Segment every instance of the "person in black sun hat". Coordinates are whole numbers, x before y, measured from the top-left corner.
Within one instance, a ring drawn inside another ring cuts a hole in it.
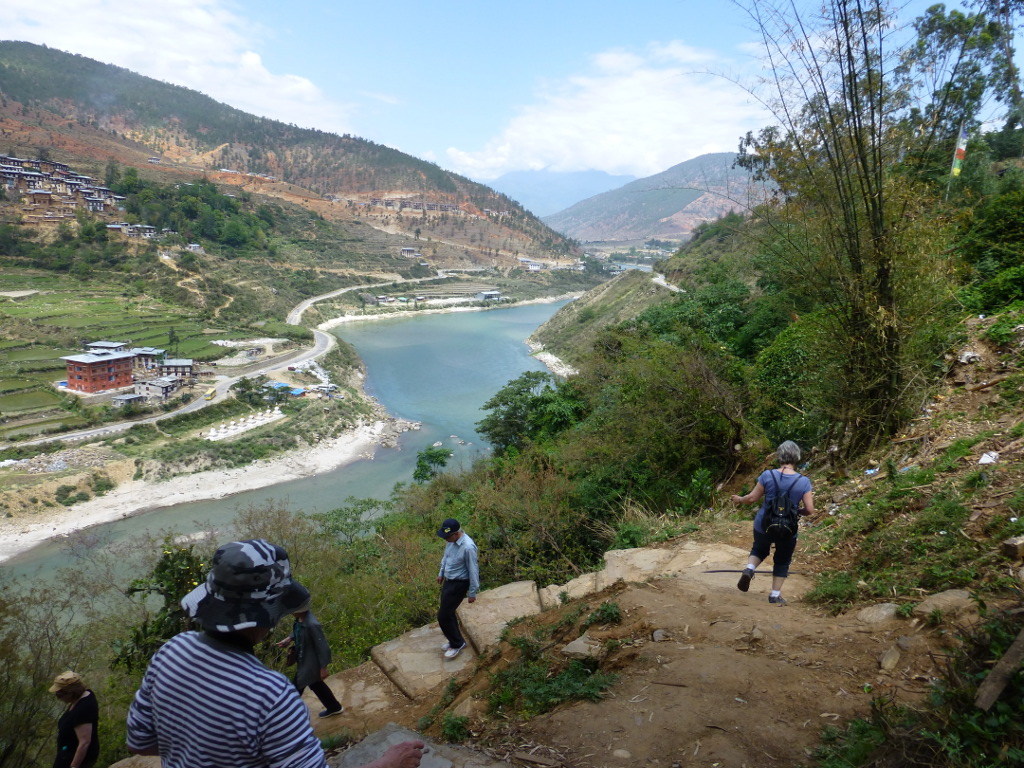
[[[127,747],[134,754],[160,756],[162,768],[234,768],[241,765],[287,766],[291,768],[326,768],[326,759],[320,741],[313,733],[308,710],[293,685],[284,675],[266,668],[254,654],[254,646],[264,639],[305,589],[291,580],[291,569],[286,550],[261,539],[230,542],[216,550],[207,580],[182,599],[181,606],[202,627],[202,632],[188,631],[171,638],[153,656],[129,710],[127,725]],[[374,768],[418,768],[425,745],[420,741],[406,741],[393,746],[370,765]]]

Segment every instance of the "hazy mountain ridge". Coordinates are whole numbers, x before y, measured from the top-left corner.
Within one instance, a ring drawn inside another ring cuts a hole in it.
[[[402,198],[460,205],[468,214],[483,215],[485,211],[507,214],[492,221],[490,241],[516,243],[515,250],[567,252],[571,245],[507,196],[436,165],[365,139],[303,128],[248,114],[190,89],[161,82],[112,65],[30,43],[5,41],[0,42],[0,121],[10,150],[18,139],[28,155],[36,147],[55,148],[73,160],[86,156],[102,163],[114,158],[123,164],[145,167],[149,155],[162,159],[153,171],[203,173],[226,169],[280,180],[310,192],[313,197],[331,196],[363,202],[372,198]],[[523,246],[523,238],[536,242],[536,249]]]
[[[636,180],[634,175],[612,175],[600,170],[592,170],[573,172],[558,172],[545,169],[508,172],[487,184],[520,203],[536,215],[543,217],[563,210],[582,200],[619,187]]]
[[[651,238],[686,239],[698,224],[717,219],[732,210],[742,210],[750,206],[758,194],[745,170],[734,167],[735,153],[714,153],[700,156],[676,165],[661,173],[632,182],[620,188],[597,195],[541,220],[568,237],[583,241],[633,241]]]

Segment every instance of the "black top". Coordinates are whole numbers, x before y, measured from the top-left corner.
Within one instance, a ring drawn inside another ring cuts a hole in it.
[[[97,760],[99,752],[98,731],[98,701],[90,689],[77,701],[74,706],[65,710],[58,720],[57,737],[57,753],[53,768],[70,768],[78,746],[78,739],[75,729],[77,725],[91,724],[91,741],[85,756],[85,765],[90,765]]]

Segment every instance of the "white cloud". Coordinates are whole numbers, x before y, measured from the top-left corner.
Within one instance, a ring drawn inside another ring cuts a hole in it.
[[[533,104],[524,107],[481,151],[448,148],[448,165],[473,178],[492,179],[510,170],[547,168],[558,171],[593,169],[644,176],[660,172],[678,163],[707,152],[737,150],[739,135],[768,123],[768,118],[754,100],[728,79],[704,73],[726,65],[709,52],[675,41],[653,44],[641,53],[612,50],[595,55],[587,72],[561,81],[543,83]]]
[[[244,111],[307,127],[313,126],[340,133],[351,132],[350,106],[329,101],[315,84],[305,77],[269,72],[256,48],[273,33],[261,28],[232,11],[227,0],[161,0],[160,4],[131,0],[46,0],[4,0],[0,5],[0,33],[6,39],[33,42],[114,64],[169,83],[189,87]]]

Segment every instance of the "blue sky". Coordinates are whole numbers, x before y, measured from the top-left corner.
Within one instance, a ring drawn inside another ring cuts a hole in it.
[[[392,0],[385,3],[345,0],[159,0],[4,0],[0,5],[0,34],[5,39],[24,40],[83,55],[202,92],[240,109],[306,127],[357,135],[433,161],[444,167],[486,182],[508,171],[546,168],[562,171],[597,169],[614,174],[650,175],[703,153],[736,150],[740,134],[768,125],[769,117],[734,80],[748,84],[758,76],[757,38],[742,12],[731,3],[706,0],[633,0],[629,3],[571,0],[519,0],[514,3]]]

